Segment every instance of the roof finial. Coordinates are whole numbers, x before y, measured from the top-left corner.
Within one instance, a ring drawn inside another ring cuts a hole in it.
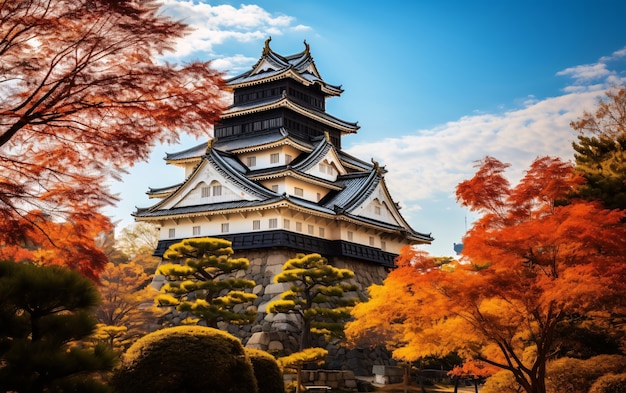
[[[265,55],[269,54],[271,50],[269,44],[272,39],[270,35],[269,37],[265,42],[265,46],[263,50],[263,55]]]
[[[207,141],[207,147],[206,151],[208,154],[213,147],[214,139],[215,138],[212,138]]]
[[[385,166],[380,166],[378,162],[373,159],[375,158],[371,158],[371,162],[373,163],[375,172],[379,176],[385,176],[383,175],[387,173]]]
[[[329,132],[326,129],[324,132],[325,139],[328,143],[329,142],[331,141]]]
[[[310,47],[308,43],[306,42],[306,38],[304,41],[305,48],[305,52],[306,54],[310,54]]]

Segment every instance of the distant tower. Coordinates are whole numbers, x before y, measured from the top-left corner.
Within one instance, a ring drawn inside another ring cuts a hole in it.
[[[150,207],[134,212],[135,220],[156,224],[160,229],[160,238],[155,255],[160,256],[173,243],[189,237],[212,236],[231,240],[237,256],[246,256],[251,262],[250,275],[261,287],[254,289],[259,296],[256,304],[261,315],[258,323],[263,324],[264,306],[283,291],[271,281],[284,262],[299,252],[308,253],[316,252],[328,258],[333,265],[349,268],[357,273],[356,282],[364,291],[373,282],[381,283],[402,246],[416,244],[429,244],[433,239],[430,235],[413,230],[400,214],[398,204],[393,201],[384,179],[385,168],[373,161],[369,163],[349,155],[341,150],[341,136],[357,133],[358,124],[336,118],[325,111],[325,98],[340,96],[343,90],[324,81],[318,72],[307,43],[303,52],[284,57],[271,50],[268,39],[258,62],[249,71],[226,81],[233,94],[233,104],[222,114],[213,141],[165,156],[166,163],[183,167],[185,174],[183,183],[163,188],[150,188],[148,195],[161,201]],[[255,332],[235,331],[246,340]]]

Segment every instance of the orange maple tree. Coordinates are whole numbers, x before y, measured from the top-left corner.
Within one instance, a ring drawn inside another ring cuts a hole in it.
[[[558,325],[568,318],[610,317],[612,313],[623,315],[626,271],[626,230],[621,220],[623,211],[603,209],[599,203],[568,200],[568,196],[581,182],[570,164],[556,158],[544,157],[537,158],[515,188],[511,186],[503,174],[508,165],[488,156],[482,161],[475,177],[457,185],[457,197],[461,204],[482,214],[465,237],[463,255],[460,261],[440,265],[423,251],[405,248],[397,260],[397,268],[389,274],[383,285],[370,287],[370,301],[356,306],[353,312],[356,321],[349,324],[346,334],[354,343],[383,343],[394,349],[394,357],[407,360],[456,351],[466,360],[478,360],[488,365],[511,371],[519,385],[528,393],[545,393],[546,363],[554,354],[559,342]]]
[[[23,0],[0,2],[0,243],[5,249],[4,254],[36,250],[66,249],[70,252],[91,254],[75,267],[94,278],[107,261],[93,249],[93,229],[108,231],[110,224],[99,212],[102,207],[117,202],[106,186],[108,179],[119,179],[125,168],[147,158],[154,144],[177,141],[182,132],[197,136],[208,136],[210,128],[224,106],[222,99],[223,76],[211,68],[209,62],[193,62],[180,66],[159,62],[157,56],[172,48],[173,44],[188,31],[188,27],[159,13],[160,4],[152,0]],[[59,254],[56,263],[64,263]]]

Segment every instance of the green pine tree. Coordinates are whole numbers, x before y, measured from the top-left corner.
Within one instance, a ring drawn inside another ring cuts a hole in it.
[[[300,351],[311,347],[311,334],[321,334],[327,338],[341,336],[343,333],[344,321],[350,318],[351,307],[356,303],[357,298],[345,297],[346,292],[357,290],[356,286],[343,282],[352,278],[354,274],[351,270],[338,268],[328,264],[327,259],[318,254],[314,253],[309,255],[297,254],[295,258],[288,260],[283,266],[281,273],[277,274],[273,280],[277,283],[291,283],[290,289],[284,292],[279,300],[270,303],[266,309],[268,313],[294,313],[300,316],[303,325],[300,341]]]
[[[58,266],[46,266],[42,267],[26,264],[2,261],[0,265],[0,391],[25,392],[94,392],[107,391],[106,387],[98,381],[98,373],[112,370],[116,360],[114,355],[102,347],[86,346],[82,341],[94,332],[97,323],[91,311],[98,302],[98,293],[94,283],[77,272]]]
[[[198,318],[189,320],[184,323],[196,323],[201,320],[205,322],[206,326],[216,328],[218,322],[222,321],[234,324],[248,324],[254,322],[257,314],[254,310],[248,309],[243,312],[235,312],[234,308],[239,305],[244,305],[256,299],[256,295],[243,291],[256,285],[252,280],[234,277],[239,270],[247,270],[250,262],[245,258],[230,259],[234,252],[229,241],[223,239],[206,237],[186,239],[169,247],[164,255],[164,259],[172,261],[159,267],[157,273],[162,275],[166,278],[167,282],[160,290],[166,294],[159,295],[156,300],[159,306],[175,306],[179,312],[189,312]]]
[[[607,100],[599,101],[595,113],[586,113],[577,121],[571,123],[572,127],[579,132],[578,141],[573,143],[575,154],[576,168],[586,180],[586,184],[581,187],[578,196],[591,200],[600,200],[608,209],[626,209],[626,90],[622,89],[616,92],[611,91],[606,94]]]

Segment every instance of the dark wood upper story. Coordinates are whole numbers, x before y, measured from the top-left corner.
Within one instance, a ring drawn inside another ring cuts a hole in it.
[[[235,106],[244,105],[266,101],[271,98],[278,98],[286,95],[292,101],[309,108],[320,111],[325,111],[325,98],[318,84],[306,87],[290,79],[282,79],[264,84],[241,88],[234,90],[233,98]]]
[[[214,137],[220,140],[239,138],[259,133],[275,131],[282,128],[288,133],[305,140],[327,135],[336,148],[341,149],[341,135],[355,133],[359,127],[357,123],[345,122],[326,113],[325,97],[341,95],[341,87],[331,85],[325,82],[318,73],[306,43],[306,50],[298,54],[284,57],[271,50],[267,39],[261,59],[247,72],[227,81],[233,92],[233,103],[223,114],[220,121],[215,126]]]

